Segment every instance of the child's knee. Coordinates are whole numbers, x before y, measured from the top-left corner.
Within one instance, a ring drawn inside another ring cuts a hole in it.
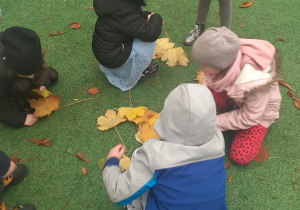
[[[234,163],[238,165],[244,165],[249,163],[252,159],[248,157],[244,157],[243,154],[239,156],[231,153],[230,156],[230,160]]]

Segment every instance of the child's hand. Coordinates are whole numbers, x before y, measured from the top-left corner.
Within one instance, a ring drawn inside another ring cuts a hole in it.
[[[40,85],[39,90],[41,93],[45,88],[46,90],[46,86],[41,86]]]
[[[148,15],[147,17],[147,21],[148,23],[151,17],[154,13],[152,13]]]
[[[119,145],[121,144],[118,145],[111,149],[107,157],[107,160],[113,157],[115,157],[119,159],[121,159],[125,151],[125,146],[123,145]]]
[[[36,116],[32,114],[27,114],[27,115],[24,125],[27,126],[31,126],[36,122],[37,122],[39,117]]]
[[[7,177],[13,173],[16,168],[17,170],[17,166],[14,162],[10,161],[10,166],[6,174],[2,177],[3,179]]]

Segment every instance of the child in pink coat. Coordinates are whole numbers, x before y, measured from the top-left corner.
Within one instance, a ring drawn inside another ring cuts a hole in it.
[[[276,67],[275,56],[276,51],[273,45],[266,41],[251,39],[241,39],[234,33],[225,27],[219,28],[210,28],[197,39],[193,46],[192,54],[194,59],[203,70],[206,78],[204,83],[211,91],[214,97],[217,107],[217,127],[222,131],[233,130],[237,130],[230,151],[230,159],[235,163],[241,165],[249,163],[258,153],[268,128],[279,116],[280,103],[282,98],[279,89],[278,82],[280,78],[279,68]]]

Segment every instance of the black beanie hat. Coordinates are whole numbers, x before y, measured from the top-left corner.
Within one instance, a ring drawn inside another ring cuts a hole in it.
[[[26,28],[20,27],[12,27],[5,30],[1,39],[1,41],[4,46],[4,57],[3,59],[8,67],[17,74],[26,76],[34,74],[40,70],[43,64],[43,58],[41,50],[40,40],[37,34],[32,30]]]
[[[10,160],[8,156],[0,150],[0,179],[2,179],[2,175],[3,176],[8,172],[10,165]]]

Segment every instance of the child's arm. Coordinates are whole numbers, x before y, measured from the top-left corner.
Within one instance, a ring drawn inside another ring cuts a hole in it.
[[[156,177],[153,165],[153,160],[150,148],[147,142],[145,143],[134,158],[128,170],[122,173],[119,164],[119,158],[115,157],[109,158],[106,162],[105,167],[102,174],[102,178],[106,189],[112,202],[113,202],[119,205],[124,205],[128,204],[140,196],[150,188],[156,184]]]
[[[142,13],[142,17],[146,20],[147,20],[148,15],[152,13],[148,11],[143,11]]]
[[[270,98],[272,94],[269,92],[259,92],[254,95],[248,96],[246,97],[244,105],[239,109],[218,115],[216,119],[217,123],[217,127],[222,131],[233,130],[247,129],[259,124],[263,115],[264,115],[266,110],[268,109],[269,103]],[[276,116],[274,116],[275,120]]]

